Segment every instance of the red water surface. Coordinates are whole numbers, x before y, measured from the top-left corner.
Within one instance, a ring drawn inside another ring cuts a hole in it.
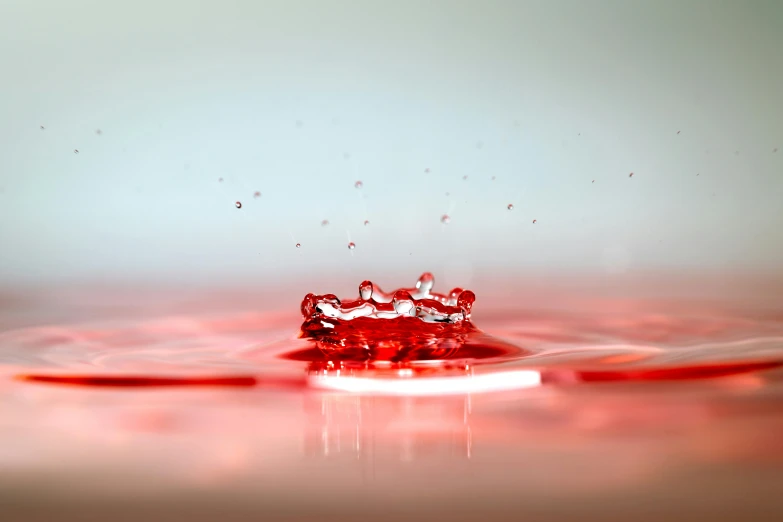
[[[369,333],[360,317],[347,332],[348,346],[336,343],[334,329],[305,323],[295,307],[266,309],[251,294],[201,295],[167,304],[156,292],[125,299],[112,313],[97,294],[55,299],[52,294],[0,299],[0,500],[15,520],[155,519],[176,520],[435,520],[513,519],[560,520],[777,520],[783,511],[778,486],[783,475],[783,369],[783,317],[771,297],[755,290],[746,300],[670,300],[565,292],[565,299],[513,289],[513,297],[498,298],[507,288],[479,290],[469,318],[458,323],[415,323],[429,341],[409,351],[404,341],[415,318],[374,318]],[[475,386],[496,379],[509,383],[505,391]],[[448,383],[466,383],[461,392]],[[382,380],[383,386],[357,386]]]

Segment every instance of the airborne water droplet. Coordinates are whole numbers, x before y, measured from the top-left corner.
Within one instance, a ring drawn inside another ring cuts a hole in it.
[[[365,220],[364,223],[365,227],[366,226],[370,223],[368,220]]]
[[[254,192],[253,196],[254,198],[258,198],[261,197],[261,192],[259,191],[255,191],[257,192]]]
[[[513,210],[514,208],[513,204],[508,204],[507,207],[508,210]]]
[[[356,246],[354,242],[349,242],[348,245],[348,249],[350,250],[354,250]]]
[[[78,149],[74,149],[74,154],[79,154],[79,150]]]
[[[218,180],[218,182],[222,183],[223,182],[223,178],[221,176]]]
[[[235,205],[237,209],[241,209],[242,207],[242,203],[239,201],[238,200],[235,204]]]
[[[466,176],[465,174],[462,178],[463,180],[467,180],[468,178],[467,174]]]
[[[538,221],[536,219],[533,219],[532,223],[534,224]]]
[[[296,243],[296,248],[300,248],[301,244],[300,243]]]
[[[325,220],[322,220],[321,225],[322,227],[327,226],[329,225],[329,221],[327,219],[323,219]]]
[[[356,181],[354,185],[355,187],[355,188],[359,189],[363,188],[363,182],[359,180],[360,181]]]
[[[445,214],[441,216],[440,220],[442,224],[448,224],[450,221],[450,216],[449,216],[446,214]]]
[[[629,177],[633,177],[634,173],[632,172],[630,172]]]

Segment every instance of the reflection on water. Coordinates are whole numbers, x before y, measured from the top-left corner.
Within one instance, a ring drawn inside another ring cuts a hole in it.
[[[304,455],[331,458],[368,460],[370,468],[376,458],[409,462],[440,458],[444,456],[451,458],[470,458],[472,441],[470,428],[471,396],[445,397],[430,399],[411,397],[373,397],[351,394],[322,394],[306,397],[304,408],[308,415],[309,431],[305,440]]]

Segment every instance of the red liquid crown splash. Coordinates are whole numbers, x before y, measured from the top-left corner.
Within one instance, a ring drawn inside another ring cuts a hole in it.
[[[432,293],[434,282],[432,274],[424,273],[413,288],[400,289],[388,294],[371,282],[365,280],[359,287],[359,299],[341,301],[333,294],[305,296],[301,306],[304,322],[301,327],[300,337],[311,339],[328,361],[374,363],[383,362],[404,364],[409,362],[483,358],[497,356],[499,350],[486,345],[486,338],[469,320],[476,295],[472,291],[455,288],[447,294]]]

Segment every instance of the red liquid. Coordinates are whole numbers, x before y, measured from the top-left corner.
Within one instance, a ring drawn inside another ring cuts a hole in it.
[[[675,519],[762,520],[780,505],[776,478],[783,467],[780,408],[783,395],[783,316],[777,308],[725,307],[709,304],[592,296],[582,300],[571,288],[560,299],[546,282],[540,292],[500,286],[494,297],[479,283],[477,305],[462,309],[458,291],[421,298],[421,287],[388,294],[364,283],[357,299],[335,303],[329,295],[305,301],[305,322],[291,307],[258,311],[262,305],[286,300],[268,292],[219,296],[168,292],[107,302],[114,294],[105,291],[67,299],[83,308],[62,307],[63,298],[52,292],[32,303],[31,317],[20,312],[26,303],[0,295],[0,500],[32,514],[18,520],[78,520],[121,513],[142,520],[148,508],[157,520],[177,512],[191,521],[266,519],[323,520],[382,519],[393,504],[407,520],[460,520],[466,511],[482,517],[557,520],[574,518],[600,520],[627,520],[637,507],[661,499],[655,516],[633,515],[636,520],[656,520],[662,508]],[[505,391],[485,384],[506,382]],[[360,308],[373,299],[370,311]]]

